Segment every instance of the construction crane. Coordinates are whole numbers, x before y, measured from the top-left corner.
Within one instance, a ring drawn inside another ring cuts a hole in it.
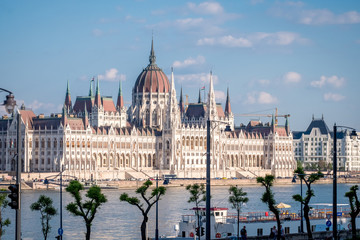
[[[250,116],[257,117],[273,117],[274,115],[275,119],[275,124],[277,127],[278,123],[278,119],[276,118],[281,117],[287,118],[290,117],[290,114],[279,115],[278,113],[278,109],[276,107],[275,109],[275,114],[234,114],[234,116],[238,116],[242,117],[247,116],[252,117]]]

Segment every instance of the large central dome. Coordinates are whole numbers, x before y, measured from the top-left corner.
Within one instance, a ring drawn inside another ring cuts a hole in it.
[[[153,41],[152,40],[151,50],[149,58],[149,65],[141,72],[136,81],[133,91],[135,93],[143,93],[141,92],[150,93],[158,93],[156,92],[163,93],[168,93],[170,89],[170,86],[169,81],[167,77],[161,69],[157,66],[156,61],[156,57],[154,53],[153,45]]]

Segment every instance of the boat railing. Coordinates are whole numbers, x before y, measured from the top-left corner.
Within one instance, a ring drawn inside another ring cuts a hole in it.
[[[276,220],[275,216],[272,212],[268,211],[262,212],[250,212],[240,213],[239,222],[261,222],[274,221]],[[309,219],[328,219],[332,218],[332,208],[312,208],[309,213]],[[287,221],[300,220],[300,212],[296,213],[288,211],[281,211],[279,216],[281,221]],[[236,223],[237,217],[237,213],[228,213],[227,216],[217,216],[215,220],[216,222],[229,223]],[[338,216],[346,217],[350,217],[349,212],[350,214],[350,209],[345,207],[340,207],[338,211]],[[183,215],[181,219],[185,222],[190,222],[197,221],[196,215]],[[202,220],[205,220],[204,215]]]

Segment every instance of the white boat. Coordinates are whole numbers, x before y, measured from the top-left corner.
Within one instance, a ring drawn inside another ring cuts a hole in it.
[[[210,209],[211,221],[211,239],[234,239],[237,235],[237,214],[228,213],[228,208],[214,207]],[[240,229],[244,226],[246,226],[247,234],[249,236],[269,236],[272,227],[277,226],[275,216],[270,212],[249,212],[247,213],[241,213],[239,219],[240,225]],[[198,222],[196,214],[190,214],[188,215],[183,215],[181,220],[174,228],[176,233],[175,236],[163,237],[160,239],[181,239],[185,240],[190,239],[196,239],[197,233]],[[312,231],[332,231],[332,226],[327,226],[331,220],[332,210],[328,205],[321,204],[322,206],[326,206],[329,208],[322,208],[319,204],[310,212]],[[282,225],[286,234],[296,233],[300,233],[300,216],[296,213],[292,213],[286,210],[281,212],[280,217]],[[338,209],[338,213],[342,213],[338,217],[338,230],[346,229],[349,224],[350,219],[348,217],[349,210],[348,205],[341,205]],[[205,239],[204,233],[205,235],[206,217],[206,209],[203,207],[189,209],[195,212],[198,211],[200,216],[200,230],[198,230],[199,234],[202,236],[201,239]],[[306,232],[306,224],[304,219],[303,224],[304,232]]]

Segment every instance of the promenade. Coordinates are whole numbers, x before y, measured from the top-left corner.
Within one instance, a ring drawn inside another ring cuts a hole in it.
[[[126,189],[134,189],[140,187],[146,180],[120,180],[118,181],[97,181],[97,185],[103,188]],[[251,186],[258,185],[260,188],[260,184],[257,183],[255,178],[251,179],[211,179],[211,186],[229,186],[233,185],[244,186]],[[206,184],[206,179],[183,179],[177,178],[175,179],[170,179],[169,184],[164,184],[164,180],[159,180],[159,186],[172,187],[184,187],[190,184],[198,183],[199,184]],[[354,177],[350,178],[346,177],[338,177],[337,183],[360,184],[360,177]],[[300,181],[292,182],[292,178],[279,178],[275,181],[274,185],[296,185],[300,184]],[[22,189],[44,189],[48,187],[42,182],[27,182],[28,187]],[[332,178],[324,178],[319,180],[314,184],[332,184],[333,180]],[[57,185],[49,184],[48,188],[57,188]],[[151,180],[154,182],[153,187],[155,187],[155,180]],[[67,185],[67,182],[63,182],[64,185]]]

